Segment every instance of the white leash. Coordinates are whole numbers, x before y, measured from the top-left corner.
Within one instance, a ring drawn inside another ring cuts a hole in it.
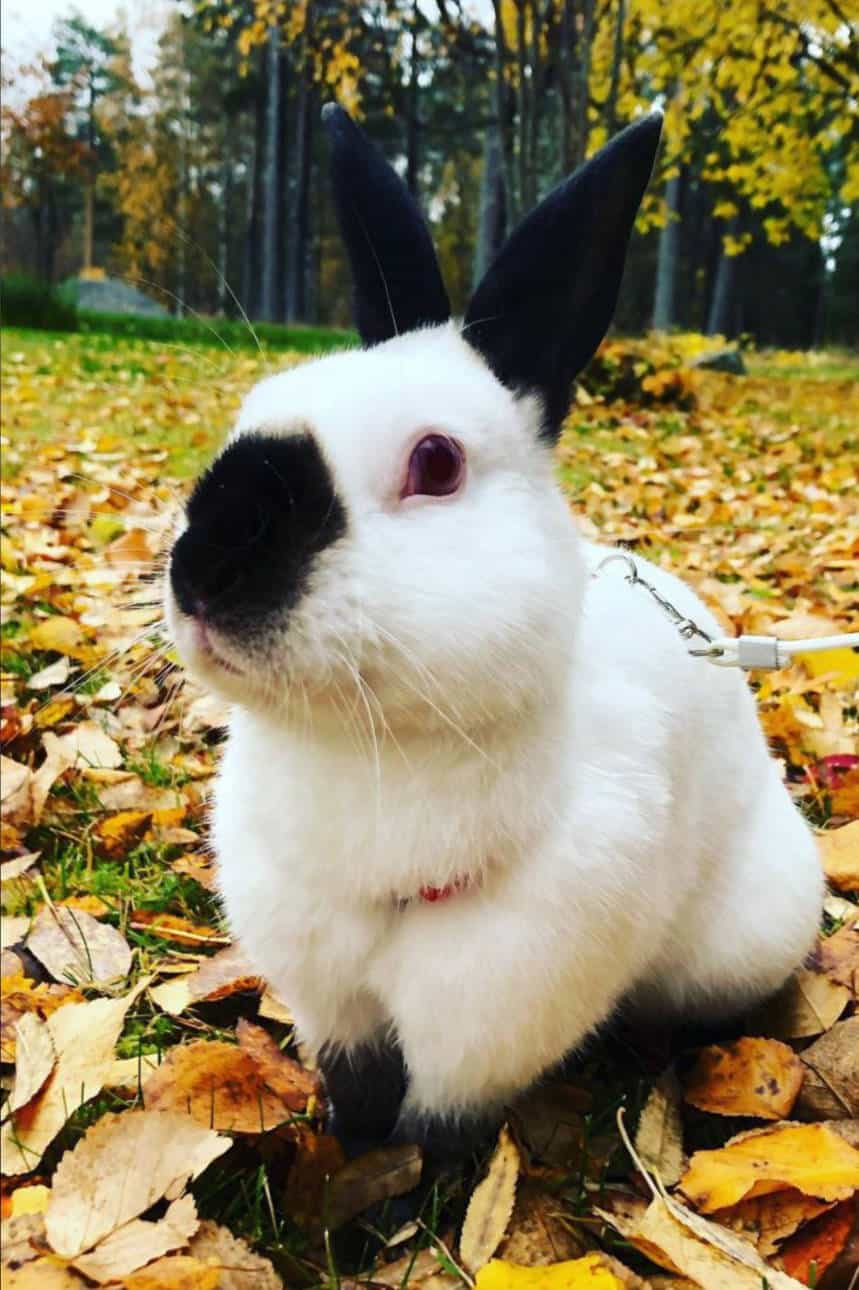
[[[755,635],[742,635],[738,637],[712,637],[692,620],[679,611],[639,574],[638,567],[632,555],[618,550],[605,557],[592,572],[592,577],[597,577],[608,564],[621,561],[627,568],[625,579],[630,585],[644,587],[675,626],[683,639],[689,641],[696,638],[705,643],[703,647],[688,649],[690,656],[703,658],[716,666],[740,668],[744,670],[776,670],[786,667],[796,655],[822,652],[843,648],[859,648],[859,631],[822,638],[788,641],[773,636]]]

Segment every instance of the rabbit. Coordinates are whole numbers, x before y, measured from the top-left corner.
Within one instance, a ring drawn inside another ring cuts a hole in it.
[[[328,355],[263,380],[248,394],[226,446],[193,488],[172,549],[164,596],[170,631],[190,672],[231,704],[228,736],[214,796],[212,835],[228,922],[254,966],[293,1010],[299,1036],[326,1074],[336,1132],[359,1141],[430,1140],[434,1132],[493,1116],[600,1028],[621,1001],[662,1017],[710,1019],[740,1012],[777,990],[814,944],[823,893],[813,835],[791,801],[768,750],[745,678],[694,657],[657,605],[610,566],[594,577],[608,550],[585,541],[553,476],[553,456],[574,378],[602,341],[615,307],[629,235],[654,162],[662,121],[656,112],[631,124],[542,201],[513,232],[475,290],[462,320],[453,319],[427,226],[397,174],[342,108],[325,109],[336,209],[351,267],[361,348]],[[719,631],[709,611],[680,580],[640,560],[642,575],[706,630]]]

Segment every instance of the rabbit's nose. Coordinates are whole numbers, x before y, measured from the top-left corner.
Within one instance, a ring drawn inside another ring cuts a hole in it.
[[[306,587],[311,566],[320,552],[344,536],[347,530],[346,511],[334,488],[333,478],[312,435],[304,434],[286,437],[246,435],[229,446],[197,484],[187,506],[188,527],[174,545],[170,565],[171,587],[181,611],[234,629],[251,627],[264,618],[292,608]]]

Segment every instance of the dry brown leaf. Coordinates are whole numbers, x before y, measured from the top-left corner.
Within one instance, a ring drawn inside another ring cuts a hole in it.
[[[335,1137],[325,1134],[316,1134],[303,1125],[296,1128],[296,1157],[289,1171],[284,1199],[284,1209],[300,1225],[307,1228],[321,1225],[327,1190],[331,1179],[345,1164],[343,1149]]]
[[[581,1257],[595,1247],[595,1243],[586,1230],[571,1223],[569,1212],[558,1197],[544,1190],[533,1182],[526,1181],[518,1186],[516,1201],[508,1232],[498,1248],[498,1256],[508,1262],[524,1266],[542,1266]]]
[[[405,1194],[413,1189],[420,1180],[422,1168],[422,1151],[417,1145],[395,1145],[372,1151],[349,1162],[332,1178],[327,1191],[324,1219],[326,1226],[334,1230],[376,1203]]]
[[[846,923],[832,935],[818,941],[817,956],[821,972],[825,973],[830,979],[847,988],[854,999],[859,998],[859,911],[857,911],[856,918]]]
[[[208,891],[212,892],[217,890],[217,870],[212,858],[202,853],[191,853],[179,857],[170,864],[174,872],[192,878]]]
[[[784,1124],[739,1135],[722,1149],[696,1152],[680,1185],[685,1196],[704,1214],[730,1207],[746,1197],[795,1188],[807,1195],[830,1201],[846,1199],[859,1185],[859,1152],[825,1124]]]
[[[797,1106],[797,1112],[802,1118],[838,1120],[859,1117],[859,1015],[838,1023],[801,1054],[801,1060],[806,1069],[805,1079]]]
[[[842,827],[821,833],[818,838],[824,871],[830,884],[841,892],[859,892],[859,818]]]
[[[447,1287],[462,1287],[461,1279],[444,1272],[435,1248],[410,1252],[393,1262],[376,1264],[365,1280],[349,1281],[341,1280],[341,1290],[357,1290],[361,1287],[382,1287],[386,1290],[401,1290],[405,1286],[411,1288],[423,1287],[427,1290],[443,1290]]]
[[[4,1282],[3,1290],[84,1290],[88,1283],[71,1269],[60,1264],[51,1258],[41,1258],[9,1272]]]
[[[189,1194],[172,1202],[162,1218],[152,1221],[135,1218],[117,1228],[101,1241],[88,1253],[80,1255],[73,1262],[73,1266],[90,1279],[100,1284],[120,1280],[152,1261],[187,1245],[199,1225],[194,1199]]]
[[[179,1015],[193,1003],[215,1001],[239,992],[260,992],[263,984],[261,978],[255,974],[237,945],[230,945],[203,962],[199,969],[175,981],[153,988],[150,992],[150,996],[162,1010],[172,1015]]]
[[[805,1285],[819,1285],[822,1277],[839,1256],[847,1242],[856,1219],[856,1201],[845,1201],[835,1207],[797,1234],[782,1250],[782,1263],[786,1271]]]
[[[275,1021],[286,1026],[294,1026],[294,1019],[290,1010],[269,988],[265,988],[261,997],[257,1015],[261,1018]]]
[[[715,1221],[753,1241],[762,1257],[769,1258],[777,1252],[779,1245],[794,1233],[798,1228],[831,1208],[833,1203],[806,1196],[794,1188],[741,1201],[730,1209],[716,1211],[713,1217]]]
[[[834,1025],[850,1002],[850,991],[821,973],[806,969],[799,969],[783,988],[754,1019],[755,1026],[770,1035],[783,1039],[810,1038],[824,1033]]]
[[[635,1138],[635,1149],[642,1162],[649,1171],[657,1175],[665,1186],[672,1186],[678,1181],[686,1165],[686,1159],[683,1146],[683,1130],[680,1103],[680,1090],[675,1074],[671,1070],[662,1076],[653,1087],[641,1115]]]
[[[122,755],[118,745],[102,728],[96,721],[90,720],[78,723],[68,734],[60,736],[46,733],[43,742],[49,757],[53,755],[76,769],[82,770],[91,767],[116,769],[122,766]]]
[[[43,1019],[64,1005],[82,1001],[82,993],[67,986],[48,984],[37,984],[20,972],[14,975],[2,977],[0,991],[0,1061],[14,1063],[16,1055],[16,1026],[18,1019],[26,1013],[32,1012]]]
[[[54,1174],[51,1199],[46,1215],[46,1231],[51,1247],[65,1258],[77,1258],[164,1198],[171,1201],[179,1197],[187,1184],[230,1147],[229,1140],[208,1129],[203,1129],[183,1114],[132,1109],[119,1114],[106,1114],[90,1128],[74,1149],[65,1153]]]
[[[701,1110],[720,1115],[745,1116],[769,1120],[781,1120],[789,1115],[802,1085],[804,1070],[799,1059],[791,1049],[777,1040],[745,1036],[728,1044],[710,1046],[699,1051],[695,1065],[685,1081],[685,1100]]]
[[[550,1081],[539,1085],[515,1102],[513,1118],[518,1135],[533,1155],[544,1163],[565,1166],[581,1156],[585,1140],[584,1114],[590,1109],[590,1095],[572,1084]]]
[[[12,1269],[38,1258],[43,1251],[45,1244],[45,1229],[43,1212],[10,1216],[4,1219],[0,1225],[0,1258],[4,1269]]]
[[[171,1255],[155,1261],[150,1265],[129,1275],[124,1282],[125,1290],[221,1290],[222,1284],[219,1268],[210,1268],[198,1259],[188,1255]]]
[[[319,1077],[282,1052],[277,1044],[263,1027],[254,1024],[241,1017],[237,1023],[236,1032],[240,1049],[248,1054],[254,1061],[267,1086],[280,1097],[284,1105],[294,1112],[312,1111],[314,1102],[320,1095]]]
[[[143,1092],[145,1104],[150,1110],[175,1110],[184,1112],[199,1124],[234,1133],[263,1133],[289,1120],[295,1111],[281,1094],[272,1089],[252,1056],[236,1046],[220,1041],[201,1040],[171,1049],[159,1068],[145,1081]]]
[[[31,767],[0,754],[0,808],[4,822],[28,825],[33,821],[32,809],[31,786],[34,776]]]
[[[134,1057],[114,1060],[104,1078],[103,1088],[133,1097],[138,1094],[149,1075],[161,1065],[156,1054],[140,1054]]]
[[[34,1012],[26,1012],[15,1023],[15,1054],[16,1066],[13,1086],[5,1109],[11,1112],[19,1111],[38,1093],[53,1070],[56,1060],[56,1053],[50,1030],[46,1022]]]
[[[199,1260],[209,1269],[216,1268],[220,1277],[214,1284],[221,1290],[281,1290],[283,1283],[269,1260],[253,1252],[244,1241],[234,1236],[225,1228],[210,1221],[203,1221],[189,1246],[189,1254]]]
[[[84,911],[61,906],[44,907],[37,917],[27,939],[27,949],[36,957],[55,980],[77,984],[105,984],[125,977],[130,970],[132,958],[131,949],[123,936],[112,926],[102,923]]]
[[[229,944],[229,937],[207,925],[195,923],[183,917],[149,910],[136,910],[131,913],[130,925],[134,930],[144,931],[175,943],[195,949],[202,945]]]
[[[3,862],[0,866],[0,884],[5,884],[25,874],[31,869],[41,856],[41,850],[23,854]]]
[[[0,920],[0,948],[5,949],[22,941],[25,937],[31,924],[31,918],[25,915],[17,916],[1,915]]]
[[[460,1255],[467,1270],[474,1273],[493,1257],[505,1233],[513,1211],[520,1168],[520,1158],[518,1149],[510,1134],[509,1128],[505,1125],[502,1129],[486,1176],[477,1187],[471,1197],[460,1237]]]
[[[141,810],[126,810],[100,820],[93,831],[93,835],[101,851],[111,859],[120,859],[141,842],[152,823],[152,812]]]
[[[125,996],[117,999],[100,999],[84,1003],[69,1003],[55,1011],[47,1020],[57,1058],[54,1070],[40,1091],[27,1105],[7,1120],[2,1129],[4,1172],[12,1176],[31,1171],[38,1163],[47,1147],[74,1111],[100,1091],[113,1060],[115,1044],[121,1032],[127,1011],[146,984],[145,979]]]

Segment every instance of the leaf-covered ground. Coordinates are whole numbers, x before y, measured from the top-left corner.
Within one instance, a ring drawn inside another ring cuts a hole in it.
[[[760,713],[795,800],[823,832],[822,855],[832,884],[818,956],[770,1006],[717,1045],[696,1034],[655,1035],[618,1024],[568,1070],[514,1107],[494,1153],[440,1183],[406,1227],[391,1200],[415,1186],[421,1159],[410,1147],[344,1167],[338,1143],[320,1132],[320,1088],[293,1043],[287,1000],[274,998],[226,936],[205,841],[205,813],[224,713],[185,682],[158,633],[157,559],[188,477],[214,451],[246,389],[286,358],[135,341],[8,332],[4,344],[2,1043],[5,1272],[10,1286],[251,1287],[317,1284],[360,1274],[383,1286],[477,1284],[479,1290],[575,1290],[575,1286],[848,1287],[858,1254],[854,1198],[859,1187],[859,775],[856,653],[838,651],[758,679]],[[668,347],[607,345],[598,374],[581,388],[559,454],[559,475],[586,530],[645,553],[690,578],[733,629],[800,637],[844,631],[859,621],[859,510],[856,489],[859,365],[840,355],[753,355],[746,378],[685,369],[693,342]],[[634,402],[613,398],[631,372]]]

